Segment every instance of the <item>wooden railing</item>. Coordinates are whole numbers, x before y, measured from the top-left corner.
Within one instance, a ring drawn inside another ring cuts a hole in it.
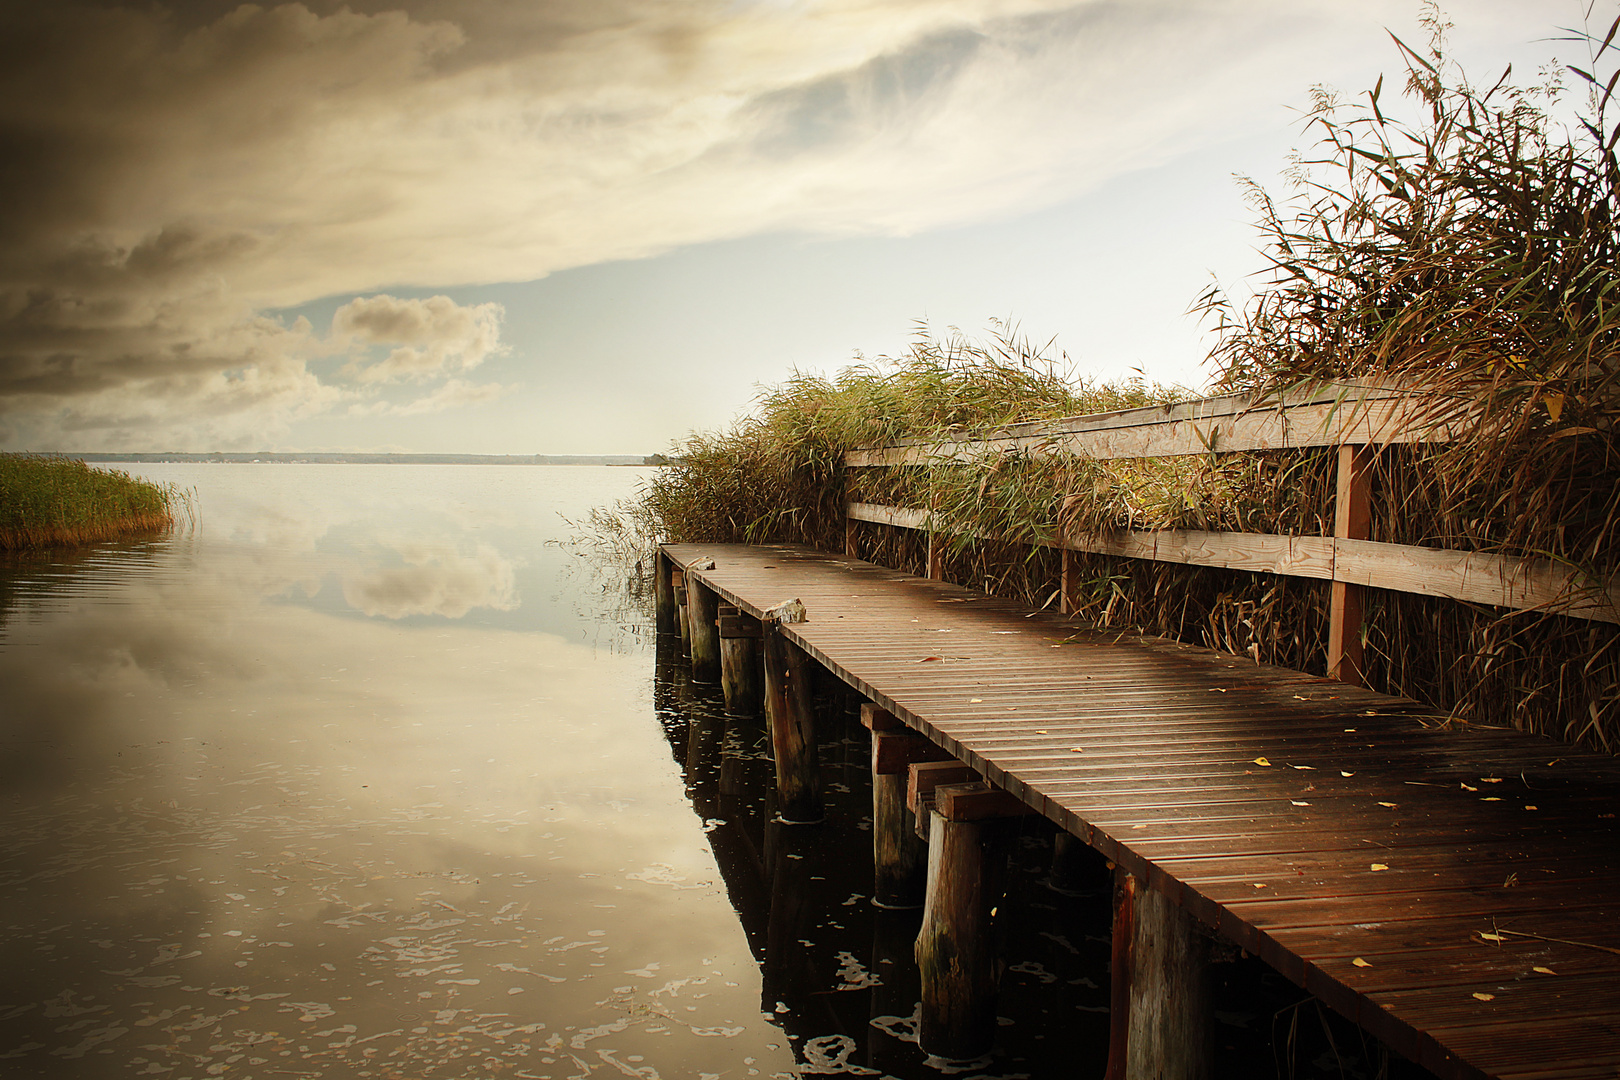
[[[1338,447],[1334,536],[1301,536],[1182,530],[1121,530],[1098,534],[1060,533],[1048,545],[1064,551],[1061,600],[1069,608],[1075,570],[1072,551],[1318,579],[1331,582],[1328,673],[1347,682],[1361,683],[1361,589],[1367,586],[1514,609],[1531,609],[1620,624],[1620,591],[1613,580],[1596,586],[1567,565],[1550,560],[1369,541],[1368,476],[1378,445],[1449,441],[1463,436],[1473,424],[1468,405],[1380,385],[1338,382],[1259,401],[1230,396],[1011,426],[985,436],[934,442],[911,441],[847,452],[848,467],[912,466],[970,460],[999,450],[1029,455],[1066,454],[1096,459],[1151,458],[1204,453],[1314,447]],[[935,539],[974,532],[927,510],[853,502],[847,507],[846,550],[857,555],[859,521],[925,531],[929,534],[928,576],[940,577],[942,545]]]

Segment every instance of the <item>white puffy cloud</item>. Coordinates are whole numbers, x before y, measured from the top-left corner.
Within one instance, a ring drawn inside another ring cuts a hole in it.
[[[501,305],[491,303],[463,306],[443,295],[422,299],[400,299],[386,294],[358,298],[340,307],[332,319],[332,335],[337,341],[362,346],[374,345],[393,346],[384,359],[372,363],[358,358],[348,366],[347,373],[362,383],[428,379],[455,370],[470,370],[500,348]]]

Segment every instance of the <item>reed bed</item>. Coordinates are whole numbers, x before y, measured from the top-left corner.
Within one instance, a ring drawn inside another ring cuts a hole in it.
[[[94,469],[77,459],[0,453],[0,550],[79,546],[125,536],[167,529],[174,524],[176,509],[184,504],[184,495],[173,488],[138,480],[121,471]]]
[[[1412,385],[1439,415],[1466,402],[1476,422],[1462,442],[1383,448],[1374,463],[1372,540],[1561,560],[1599,583],[1614,581],[1620,505],[1620,277],[1613,226],[1620,206],[1620,125],[1608,119],[1620,71],[1615,61],[1620,19],[1603,35],[1571,34],[1591,61],[1570,69],[1573,93],[1554,76],[1527,88],[1504,78],[1477,88],[1444,56],[1445,21],[1429,7],[1427,49],[1397,43],[1407,71],[1402,120],[1381,83],[1353,102],[1320,93],[1309,119],[1320,152],[1299,161],[1292,196],[1281,199],[1248,185],[1272,272],[1243,306],[1212,289],[1193,305],[1215,324],[1216,391],[1268,395],[1305,383],[1351,378]],[[930,508],[951,524],[946,577],[1041,607],[1057,602],[1061,560],[1047,544],[1060,529],[1175,528],[1331,535],[1335,475],[1332,449],[1103,461],[1058,454],[993,454],[929,466],[845,470],[843,451],[905,439],[940,441],[991,432],[1005,424],[1174,400],[1187,392],[1143,383],[1100,385],[1074,379],[1059,355],[998,324],[987,342],[919,335],[905,355],[856,365],[831,380],[801,373],[761,394],[756,410],[723,432],[691,435],[621,519],[645,538],[724,542],[792,541],[839,550],[847,500]],[[1563,616],[1498,609],[1370,589],[1365,602],[1366,678],[1373,688],[1420,699],[1460,723],[1508,725],[1607,750],[1620,750],[1620,627]],[[1314,673],[1325,670],[1328,590],[1322,582],[1079,554],[1078,614],[1104,626],[1141,629]],[[863,525],[864,556],[921,573],[927,541],[918,531]],[[1581,118],[1567,130],[1551,117],[1574,103]]]

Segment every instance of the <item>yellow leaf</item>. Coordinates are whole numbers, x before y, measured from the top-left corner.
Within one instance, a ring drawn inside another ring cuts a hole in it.
[[[1390,802],[1386,802],[1380,801],[1378,805],[1388,808],[1397,808],[1398,804]]]
[[[1531,969],[1535,972],[1548,975],[1556,975],[1556,972],[1549,968],[1542,966],[1535,966]]]
[[[1083,753],[1084,751],[1082,747],[1071,747],[1070,750],[1075,753]]]
[[[1253,759],[1253,763],[1264,767],[1269,767],[1271,764],[1267,758],[1263,757],[1259,757]]]
[[[1311,804],[1306,801],[1290,800],[1292,805],[1297,806],[1308,806]]]
[[[1527,805],[1523,808],[1529,811],[1533,811],[1539,808],[1535,805]]]
[[[972,698],[974,699],[969,699],[969,703],[982,703],[984,699],[978,698]]]
[[[1503,778],[1491,777],[1481,777],[1479,782],[1486,783],[1490,783],[1494,784],[1503,782]]]
[[[1468,791],[1473,792],[1477,792],[1478,788],[1475,786],[1471,786],[1465,783],[1461,783],[1462,789]]]
[[[1253,887],[1259,889],[1263,889],[1268,887],[1268,885],[1264,883],[1251,883]]]
[[[1290,765],[1290,767],[1299,770],[1314,770],[1314,767],[1306,765]]]
[[[1037,734],[1044,735],[1050,733],[1045,729],[1037,729],[1035,733]]]
[[[1351,771],[1340,770],[1341,776],[1346,778],[1351,777],[1355,774]]]
[[[1370,867],[1371,871],[1374,872],[1384,871],[1389,869],[1388,864],[1376,863],[1372,863]]]
[[[1474,998],[1483,1002],[1494,1000],[1495,995],[1487,993],[1476,992],[1472,994]]]
[[[1370,968],[1372,965],[1361,957],[1357,957],[1352,960],[1353,966],[1364,968]]]
[[[1564,396],[1560,393],[1550,392],[1543,395],[1543,403],[1551,419],[1556,422],[1560,419],[1564,402]]]
[[[1480,801],[1501,801],[1500,797],[1483,797]]]

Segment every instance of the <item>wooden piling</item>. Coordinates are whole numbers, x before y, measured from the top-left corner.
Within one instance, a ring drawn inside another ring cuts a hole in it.
[[[754,717],[761,712],[763,701],[762,674],[760,660],[760,643],[763,631],[759,620],[732,605],[722,604],[719,608],[718,623],[721,682],[727,714],[736,717]]]
[[[1157,889],[1135,889],[1130,964],[1130,985],[1124,1075],[1127,1080],[1209,1080],[1213,1062],[1213,1003],[1207,942],[1190,915]]]
[[[1130,1028],[1131,952],[1135,934],[1134,925],[1137,883],[1135,877],[1120,869],[1116,873],[1116,884],[1111,946],[1110,979],[1110,1031],[1108,1057],[1103,1080],[1126,1080],[1127,1052]]]
[[[678,614],[672,578],[674,571],[673,564],[667,555],[660,550],[655,558],[654,574],[655,584],[655,628],[657,633],[664,634],[676,633]]]
[[[687,606],[688,600],[684,572],[680,570],[671,570],[671,584],[677,604],[677,631],[683,654],[689,651],[690,636]]]
[[[714,684],[720,682],[721,666],[717,620],[718,597],[714,592],[690,574],[687,579],[687,606],[693,681],[702,684]]]
[[[995,992],[999,974],[993,939],[993,911],[1000,902],[1006,862],[1004,825],[1000,820],[951,821],[936,810],[931,810],[926,903],[915,950],[921,982],[920,1047],[925,1053],[953,1059],[972,1059],[987,1053],[993,1045],[996,1029]]]
[[[761,640],[765,678],[765,709],[771,732],[781,820],[791,824],[808,824],[823,821],[818,754],[814,728],[811,658],[783,636],[775,623],[767,623]]]
[[[935,744],[908,730],[898,719],[874,704],[864,704],[861,711],[862,724],[871,730],[872,799],[874,876],[873,905],[887,909],[910,909],[922,906],[926,882],[927,847],[918,836],[907,803],[910,763],[947,756]]]

